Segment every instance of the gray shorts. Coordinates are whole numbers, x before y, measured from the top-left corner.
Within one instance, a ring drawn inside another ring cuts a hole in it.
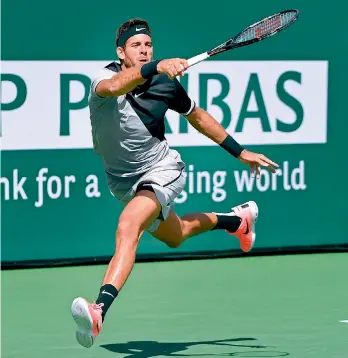
[[[180,154],[175,150],[170,149],[166,157],[156,164],[146,173],[132,177],[117,177],[107,173],[107,182],[109,189],[113,196],[119,200],[123,206],[126,206],[135,195],[140,184],[150,185],[162,207],[160,215],[146,231],[152,232],[156,231],[160,223],[168,217],[171,210],[174,205],[174,199],[183,191],[185,184],[185,164],[181,159]]]

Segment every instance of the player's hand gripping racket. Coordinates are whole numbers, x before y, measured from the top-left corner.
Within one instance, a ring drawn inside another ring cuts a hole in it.
[[[219,53],[258,42],[277,33],[286,28],[296,21],[299,15],[299,11],[295,9],[293,10],[286,10],[273,15],[251,25],[246,28],[234,37],[214,48],[208,51],[188,59],[188,63],[189,67]]]

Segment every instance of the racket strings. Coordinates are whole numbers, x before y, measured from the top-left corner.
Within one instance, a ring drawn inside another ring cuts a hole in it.
[[[264,21],[259,24],[260,25],[255,28],[255,33],[256,37],[261,37],[272,32],[276,31],[281,25],[281,21],[280,16],[276,16],[276,17],[271,18]]]
[[[293,19],[296,15],[296,13],[294,12],[289,11],[289,12],[284,13],[280,15],[281,22],[281,26],[283,26],[287,24],[293,20]]]
[[[251,40],[255,38],[256,37],[255,32],[255,28],[248,28],[248,29],[241,34],[241,35],[236,38],[235,42],[243,42]]]
[[[245,30],[238,36],[234,39],[236,43],[240,43],[250,41],[256,39],[260,39],[263,37],[273,33],[277,31],[291,22],[295,18],[297,13],[294,11],[289,11],[267,18],[260,22],[256,24],[249,27]]]

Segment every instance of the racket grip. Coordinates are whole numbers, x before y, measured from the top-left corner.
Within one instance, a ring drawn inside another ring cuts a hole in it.
[[[187,60],[188,64],[189,68],[190,67],[208,58],[209,56],[207,52],[200,54],[191,58]]]

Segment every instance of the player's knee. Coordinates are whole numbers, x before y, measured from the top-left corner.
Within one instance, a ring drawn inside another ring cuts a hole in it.
[[[185,227],[185,226],[182,225],[181,230],[180,232],[177,232],[170,235],[168,235],[166,243],[169,247],[174,248],[178,248],[185,240],[189,235],[188,229],[187,231]]]
[[[177,248],[181,245],[184,240],[184,237],[179,233],[171,233],[173,234],[168,234],[160,236],[158,236],[156,235],[155,237],[165,243],[168,247],[173,248]]]
[[[172,211],[167,220],[160,224],[156,232],[152,232],[152,236],[153,236],[166,244],[169,248],[178,248],[183,242],[186,239],[185,226],[182,220]]]
[[[176,240],[171,240],[164,242],[166,243],[168,247],[173,248],[177,248],[181,245],[182,241],[181,239],[180,241],[178,237]]]
[[[135,238],[136,240],[137,236],[137,232],[138,233],[140,229],[139,225],[130,218],[123,218],[121,217],[118,224],[116,234],[119,239]]]

